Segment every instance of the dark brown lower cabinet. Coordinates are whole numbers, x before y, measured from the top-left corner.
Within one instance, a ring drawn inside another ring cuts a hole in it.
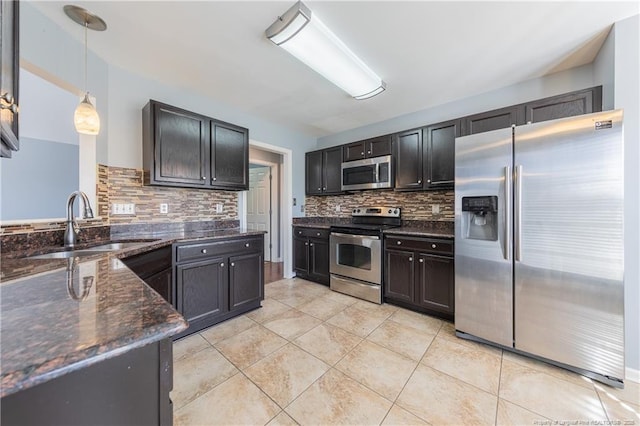
[[[329,268],[329,230],[320,228],[294,227],[293,241],[294,270],[298,277],[323,284],[328,285],[330,277]]]
[[[264,249],[263,236],[252,236],[225,240],[206,240],[195,243],[180,243],[174,244],[176,303],[177,309],[189,323],[189,328],[176,336],[176,339],[193,333],[261,306],[264,295]]]
[[[0,423],[4,425],[42,425],[46,424],[65,425],[165,425],[169,426],[173,424],[173,411],[169,393],[173,386],[173,368],[172,343],[169,338],[127,352],[119,356],[107,359],[5,397],[1,399]]]
[[[449,319],[453,319],[454,311],[454,283],[453,240],[410,237],[400,237],[394,236],[385,238],[385,247],[384,251],[385,265],[384,294],[385,300],[418,311],[433,314]]]
[[[175,307],[175,297],[173,289],[172,268],[172,248],[170,245],[165,247],[160,248],[144,253],[122,259],[122,262],[137,275],[148,285],[158,293],[166,300]]]

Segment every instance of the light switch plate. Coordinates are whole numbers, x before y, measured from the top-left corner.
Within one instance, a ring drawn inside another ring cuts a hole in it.
[[[166,203],[161,203],[160,206],[160,213],[163,214],[167,214],[168,212],[168,204]]]
[[[432,214],[439,214],[440,210],[440,205],[438,204],[433,204],[432,207]]]
[[[217,204],[216,205],[216,213],[222,213],[223,211],[223,204],[219,203]]]

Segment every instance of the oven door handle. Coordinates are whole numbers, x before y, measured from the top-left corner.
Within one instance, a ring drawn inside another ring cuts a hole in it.
[[[381,239],[377,236],[362,235],[346,234],[343,233],[331,232],[330,236],[335,236],[343,238],[358,239],[363,239],[378,240]]]

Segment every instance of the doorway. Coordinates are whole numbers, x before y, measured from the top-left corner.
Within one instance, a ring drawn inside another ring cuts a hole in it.
[[[249,190],[242,193],[239,199],[239,212],[241,227],[265,231],[265,283],[283,278],[287,278],[292,275],[285,272],[291,268],[290,241],[291,236],[290,227],[292,210],[290,205],[287,201],[291,198],[291,154],[290,150],[266,144],[251,140],[249,156],[250,169],[249,174]]]

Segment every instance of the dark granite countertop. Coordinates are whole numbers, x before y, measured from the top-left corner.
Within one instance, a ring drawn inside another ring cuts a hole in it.
[[[402,227],[385,230],[383,233],[386,235],[401,235],[405,236],[428,237],[453,239],[454,235],[453,231],[448,230],[444,229],[431,228],[422,228],[407,226],[402,226]]]
[[[187,328],[187,323],[178,312],[123,264],[120,259],[174,243],[214,239],[225,239],[250,235],[262,235],[264,231],[243,231],[236,229],[178,232],[168,234],[138,234],[127,236],[118,236],[120,240],[136,240],[142,243],[131,248],[68,259],[35,259],[21,256],[39,254],[35,252],[2,253],[0,293],[0,362],[1,370],[0,397],[5,396],[176,334]],[[40,249],[40,253],[63,249],[59,247],[48,250]]]
[[[389,229],[384,231],[384,235],[400,235],[422,237],[429,237],[454,239],[454,222],[448,221],[409,220],[403,220],[403,224],[401,227]],[[309,218],[295,218],[292,226],[301,227],[306,227],[328,229],[335,224],[343,224],[350,223],[351,218],[325,217],[311,217]]]

